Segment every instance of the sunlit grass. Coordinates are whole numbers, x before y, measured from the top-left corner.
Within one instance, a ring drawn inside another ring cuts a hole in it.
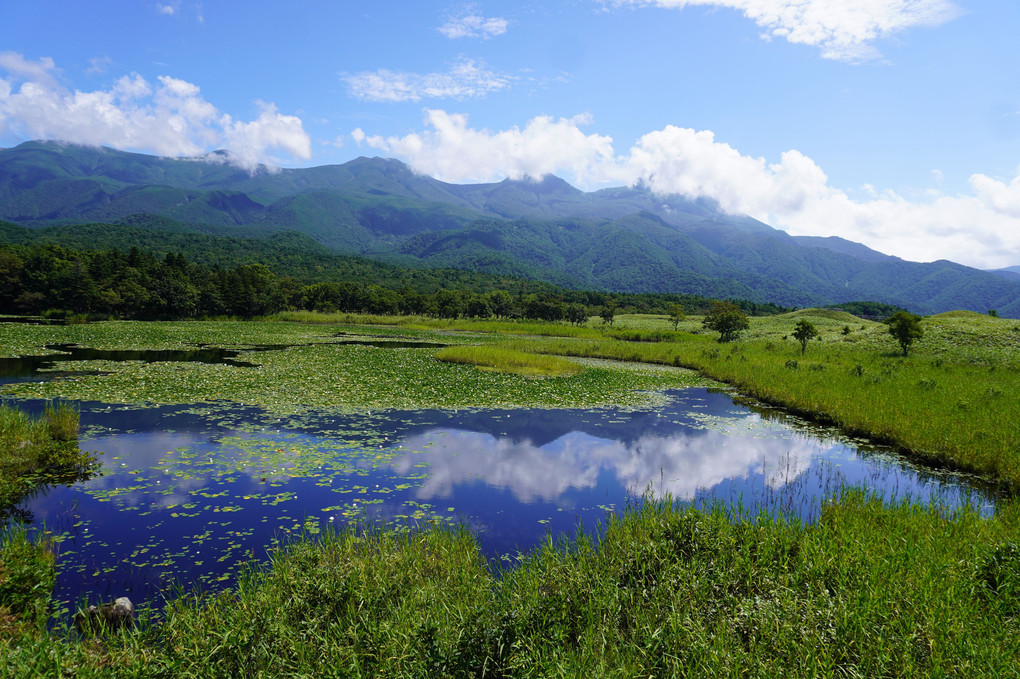
[[[403,676],[524,677],[771,676],[944,676],[997,677],[1014,675],[1020,654],[1016,623],[1020,585],[1020,552],[1015,548],[1020,513],[1014,503],[1002,506],[995,517],[983,518],[967,507],[955,511],[905,504],[884,505],[859,491],[843,491],[812,525],[781,515],[750,520],[733,511],[679,508],[670,501],[647,501],[610,518],[603,534],[555,538],[492,572],[472,535],[462,528],[430,527],[408,534],[355,526],[302,539],[275,554],[270,568],[252,570],[234,589],[207,596],[179,596],[171,601],[160,621],[149,619],[137,629],[101,639],[60,632],[0,648],[0,672],[8,676],[315,676],[334,673],[354,677]]]
[[[440,361],[472,365],[488,370],[511,373],[519,375],[545,377],[574,375],[583,371],[585,367],[577,362],[553,356],[533,354],[496,345],[466,346],[449,347],[438,351],[435,355]]]
[[[76,467],[85,461],[77,447],[79,416],[77,408],[65,403],[47,405],[41,417],[33,418],[20,409],[9,404],[0,404],[0,509],[6,508],[36,485],[42,476],[65,472],[70,467]]]
[[[45,555],[16,538],[0,562],[0,676],[313,675],[328,667],[348,676],[1010,676],[1020,657],[1017,598],[1020,592],[1020,506],[1003,500],[989,519],[972,510],[880,503],[854,491],[826,505],[813,525],[780,515],[751,521],[733,513],[677,508],[666,502],[647,502],[611,520],[603,537],[555,538],[493,576],[467,532],[436,529],[407,533],[355,529],[292,545],[275,557],[271,571],[255,570],[233,591],[174,599],[162,621],[105,641],[39,633],[39,595],[49,583]],[[951,313],[924,320],[925,335],[904,359],[883,325],[844,317],[839,312],[804,310],[753,322],[740,341],[722,345],[692,317],[675,334],[664,316],[622,316],[610,327],[417,319],[404,325],[382,316],[361,330],[347,314],[326,323],[228,322],[169,324],[96,323],[88,326],[0,328],[5,353],[45,353],[42,344],[67,341],[105,348],[179,348],[201,343],[241,348],[267,344],[300,344],[288,350],[245,353],[260,369],[194,364],[65,364],[60,369],[110,371],[37,385],[10,385],[11,393],[133,403],[188,403],[205,399],[257,404],[272,409],[337,407],[392,408],[625,403],[635,390],[694,384],[694,376],[674,366],[692,367],[761,399],[841,426],[845,431],[899,444],[921,459],[979,472],[1006,485],[1020,486],[1020,388],[1017,321]],[[505,372],[471,370],[436,359],[442,353],[466,353],[508,366],[512,356],[544,354],[661,364],[655,371],[588,361],[582,372],[559,379],[537,380]],[[333,345],[336,332],[421,338],[458,345],[440,350]],[[2,593],[14,559],[36,589],[17,618]],[[803,354],[789,335],[798,319],[807,318],[823,333]],[[69,417],[54,417],[48,434],[56,439],[71,432]],[[27,425],[12,413],[11,432]]]
[[[0,534],[0,656],[4,655],[4,647],[27,637],[36,637],[44,630],[51,611],[50,596],[56,578],[55,555],[50,544],[37,535],[35,539],[29,537],[27,530],[23,527],[16,525],[5,528]]]

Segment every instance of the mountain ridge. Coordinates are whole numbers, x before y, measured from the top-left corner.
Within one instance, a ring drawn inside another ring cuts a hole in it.
[[[229,165],[221,153],[199,158],[166,158],[43,141],[0,150],[0,219],[31,227],[100,222],[117,223],[152,214],[198,232],[258,238],[285,231],[299,232],[336,252],[419,266],[445,266],[535,278],[570,287],[614,291],[680,292],[716,296],[737,296],[791,306],[823,305],[868,298],[929,314],[953,309],[998,310],[1001,315],[1020,316],[1020,279],[1009,272],[985,272],[949,262],[911,263],[838,237],[793,236],[746,216],[727,214],[710,200],[657,195],[640,186],[585,192],[550,174],[543,178],[459,185],[421,175],[396,159],[360,157],[341,165],[248,172]]]

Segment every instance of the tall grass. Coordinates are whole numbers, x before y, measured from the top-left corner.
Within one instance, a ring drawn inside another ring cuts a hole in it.
[[[12,640],[30,635],[36,635],[44,629],[50,613],[50,595],[56,580],[55,558],[51,545],[44,539],[31,539],[24,527],[15,525],[0,532],[0,640],[7,639]]]
[[[19,408],[5,404],[0,404],[0,510],[4,509],[28,492],[38,483],[50,477],[73,474],[95,462],[93,456],[81,452],[77,445],[79,413],[75,407],[65,403],[49,403],[40,417],[32,418]]]
[[[1020,661],[1017,594],[1020,589],[1020,552],[1016,544],[1020,508],[1009,504],[988,520],[965,508],[953,513],[905,504],[886,506],[854,490],[824,507],[818,522],[808,525],[780,515],[751,521],[724,511],[678,508],[668,501],[644,503],[610,519],[602,538],[551,539],[502,573],[490,574],[473,537],[463,529],[431,528],[412,534],[352,529],[292,545],[275,555],[271,569],[251,571],[234,590],[207,597],[182,597],[171,602],[163,620],[101,641],[54,636],[36,646],[11,647],[0,660],[0,670],[14,676],[75,671],[77,676],[314,676],[515,677],[782,676],[1013,677]]]
[[[348,313],[329,313],[306,311],[279,312],[273,316],[274,320],[315,324],[352,325],[386,325],[419,330],[455,330],[468,332],[514,334],[542,336],[599,338],[605,335],[605,329],[600,326],[576,326],[561,322],[553,322],[518,320],[476,319],[471,318],[445,319],[411,315],[412,316],[358,314]]]
[[[968,343],[944,339],[951,332],[930,323],[925,342],[907,357],[896,356],[895,346],[873,331],[846,341],[834,332],[826,341],[812,343],[803,357],[797,342],[780,340],[774,332],[759,339],[720,345],[710,337],[689,335],[677,342],[641,343],[607,340],[572,341],[547,339],[528,342],[528,351],[665,364],[695,369],[709,377],[728,383],[747,395],[835,425],[851,433],[898,446],[928,463],[975,472],[1014,489],[1020,489],[1020,373],[1009,350],[973,349]]]

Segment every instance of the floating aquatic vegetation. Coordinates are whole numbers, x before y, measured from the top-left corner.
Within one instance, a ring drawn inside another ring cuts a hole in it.
[[[477,371],[469,366],[439,362],[434,355],[437,349],[417,347],[388,349],[366,344],[337,344],[331,335],[312,335],[305,326],[281,323],[216,322],[168,324],[103,323],[86,326],[45,327],[45,331],[20,330],[13,339],[14,352],[39,350],[39,344],[30,347],[25,335],[34,335],[39,343],[72,342],[96,348],[127,347],[134,349],[184,349],[196,346],[228,346],[242,351],[237,360],[258,364],[256,368],[192,362],[93,361],[55,362],[54,368],[62,377],[41,383],[25,382],[5,385],[4,392],[23,398],[60,398],[121,404],[152,405],[213,403],[224,401],[261,407],[278,415],[330,408],[346,411],[382,409],[409,410],[435,408],[528,407],[586,407],[609,404],[631,405],[646,403],[649,396],[642,391],[682,387],[705,382],[686,370],[605,362],[581,362],[585,369],[577,375],[536,380],[513,374]],[[272,351],[258,350],[271,342],[290,346]]]

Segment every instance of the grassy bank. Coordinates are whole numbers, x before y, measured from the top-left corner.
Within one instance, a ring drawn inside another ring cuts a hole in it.
[[[12,526],[0,533],[0,650],[7,644],[25,639],[38,638],[43,633],[51,612],[50,594],[56,581],[56,560],[50,544],[43,540],[31,540],[23,527]]]
[[[816,524],[806,525],[779,517],[749,522],[722,513],[675,508],[667,503],[646,503],[611,521],[602,539],[583,537],[548,543],[496,578],[490,573],[472,536],[464,531],[434,528],[412,535],[369,530],[325,535],[318,543],[300,542],[276,554],[271,569],[251,572],[235,590],[204,598],[182,597],[171,604],[162,623],[143,623],[138,630],[95,639],[29,634],[0,643],[0,675],[9,676],[293,676],[575,677],[580,676],[791,676],[1013,676],[1020,658],[1020,550],[1015,543],[1020,513],[1013,504],[988,520],[964,509],[953,515],[906,505],[887,507],[852,491],[826,507]]]
[[[1013,326],[1001,323],[990,331],[971,331],[962,337],[955,318],[926,320],[927,337],[906,357],[900,356],[881,327],[843,336],[841,331],[811,345],[803,356],[799,344],[778,334],[792,331],[794,320],[768,319],[775,328],[752,339],[721,345],[708,335],[690,335],[681,342],[625,343],[609,340],[574,341],[538,340],[528,343],[531,350],[558,354],[667,364],[695,369],[707,376],[730,384],[746,395],[837,426],[850,433],[899,446],[922,461],[978,473],[1015,490],[1020,488],[1020,386]]]
[[[77,437],[79,420],[77,410],[65,403],[48,405],[41,417],[33,418],[17,408],[6,404],[0,404],[0,515],[20,498],[31,491],[38,483],[69,475],[73,475],[91,462],[91,457],[82,454],[77,445]]]

